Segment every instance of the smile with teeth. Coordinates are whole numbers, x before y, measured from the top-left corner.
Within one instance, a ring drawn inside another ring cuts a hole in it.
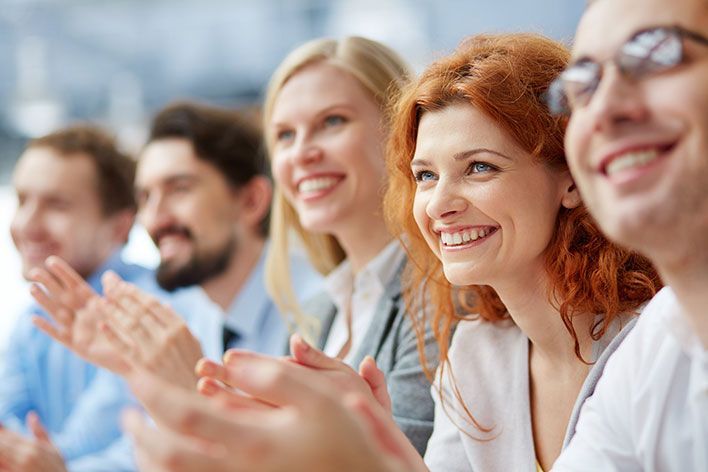
[[[317,177],[315,178],[310,178],[302,180],[298,185],[297,189],[299,193],[311,193],[318,192],[329,189],[335,186],[341,179],[334,177]]]
[[[484,238],[495,232],[498,229],[494,227],[485,227],[487,228],[472,229],[472,228],[465,230],[452,233],[448,232],[440,232],[440,240],[444,246],[449,247],[461,246],[476,240]]]
[[[649,149],[629,152],[615,158],[605,166],[605,173],[608,177],[629,169],[641,167],[657,159],[660,154],[659,150],[655,148],[656,149]]]

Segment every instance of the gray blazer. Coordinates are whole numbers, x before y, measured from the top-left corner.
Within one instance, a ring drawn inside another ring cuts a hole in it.
[[[416,335],[405,309],[401,291],[401,277],[405,264],[404,260],[378,303],[374,317],[361,346],[352,359],[351,365],[358,366],[366,355],[371,355],[386,376],[388,389],[391,396],[394,419],[418,451],[423,455],[433,428],[434,405],[430,393],[430,383],[425,376],[421,365],[417,348]],[[323,348],[329,335],[336,313],[336,307],[326,292],[323,291],[303,305],[305,312],[320,319],[322,327],[318,347]],[[426,360],[432,373],[434,372],[438,357],[437,345],[429,328],[425,337]]]

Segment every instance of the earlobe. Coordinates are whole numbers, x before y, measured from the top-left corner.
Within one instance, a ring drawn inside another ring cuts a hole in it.
[[[571,180],[570,184],[566,189],[562,198],[561,203],[563,207],[570,209],[578,207],[582,202],[580,194],[575,183]]]

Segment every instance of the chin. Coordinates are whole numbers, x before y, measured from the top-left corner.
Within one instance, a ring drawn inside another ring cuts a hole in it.
[[[469,266],[466,264],[452,264],[443,266],[443,271],[446,278],[452,285],[459,286],[477,285],[481,283],[472,275]]]

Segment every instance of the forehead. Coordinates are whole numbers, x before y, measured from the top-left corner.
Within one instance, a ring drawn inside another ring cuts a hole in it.
[[[289,119],[295,115],[304,111],[311,111],[315,113],[320,110],[331,106],[344,105],[354,108],[358,108],[363,104],[370,104],[375,103],[373,97],[353,75],[339,67],[326,62],[318,62],[307,66],[294,74],[283,86],[275,100],[272,121],[276,122]]]
[[[193,175],[200,176],[209,173],[218,172],[210,164],[198,158],[190,141],[182,138],[169,138],[154,141],[148,144],[143,151],[138,162],[136,173],[136,184],[141,185],[152,185],[178,175]]]
[[[19,159],[13,174],[13,184],[18,192],[35,192],[55,195],[60,194],[68,197],[79,194],[85,196],[87,192],[93,192],[97,190],[97,178],[95,164],[89,156],[83,154],[63,155],[48,147],[37,147],[26,150]]]
[[[678,25],[697,32],[708,33],[708,0],[595,0],[587,9],[580,21],[573,46],[573,58],[588,57],[599,59],[610,57],[633,33],[648,27]]]
[[[456,103],[439,110],[424,113],[420,120],[416,144],[415,157],[433,160],[437,157],[447,158],[451,154],[467,151],[476,148],[483,148],[502,153],[509,156],[523,152],[510,135],[503,128],[481,111],[469,103]]]

